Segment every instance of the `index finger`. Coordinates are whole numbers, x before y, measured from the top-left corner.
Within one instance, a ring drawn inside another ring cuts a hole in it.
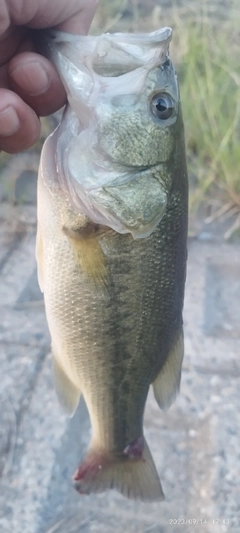
[[[52,27],[67,32],[85,35],[88,31],[92,20],[98,5],[98,0],[11,0],[7,0],[6,5],[7,12],[2,15],[2,21],[0,21],[0,35],[9,28],[10,24],[17,26],[26,26],[35,29],[43,29]]]
[[[86,3],[86,0],[78,1],[78,9],[79,5],[83,4],[79,11],[69,18],[60,23],[56,25],[56,29],[70,33],[74,33],[82,35],[86,35],[88,32],[95,13],[98,5],[99,0],[88,0]]]

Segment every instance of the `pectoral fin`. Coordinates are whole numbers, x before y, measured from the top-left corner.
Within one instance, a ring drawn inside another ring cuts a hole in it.
[[[160,408],[164,410],[168,409],[174,400],[177,395],[179,391],[181,376],[182,360],[183,362],[184,350],[183,331],[181,327],[178,335],[176,340],[169,353],[166,361],[164,365],[161,370],[152,384],[154,392],[155,398]]]
[[[81,392],[72,382],[68,377],[62,368],[57,359],[53,355],[53,365],[54,383],[57,396],[60,404],[68,415],[72,416],[76,410],[80,400]]]
[[[63,227],[63,231],[68,238],[74,251],[77,263],[81,269],[95,285],[98,288],[107,284],[107,277],[108,275],[106,263],[106,258],[96,237],[94,231],[85,232],[84,229],[76,231],[65,227]]]
[[[37,228],[36,243],[36,257],[37,265],[38,277],[38,281],[40,288],[41,292],[44,292],[44,254],[43,243],[40,231],[39,224]]]

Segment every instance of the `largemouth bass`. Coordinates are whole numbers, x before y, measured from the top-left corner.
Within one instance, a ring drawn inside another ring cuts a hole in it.
[[[38,224],[36,252],[40,287],[44,293],[47,318],[52,339],[53,366],[56,390],[60,402],[70,415],[74,414],[82,393],[89,412],[92,428],[92,439],[88,450],[74,476],[75,487],[81,493],[99,492],[114,488],[129,498],[147,500],[163,499],[163,490],[143,432],[143,415],[149,388],[152,383],[156,400],[162,409],[169,408],[179,389],[183,351],[182,313],[186,264],[187,208],[187,178],[183,126],[176,73],[168,55],[171,28],[165,28],[149,34],[107,34],[97,37],[81,37],[56,32],[47,37],[50,53],[66,88],[69,102],[60,125],[47,140],[42,153],[38,184]]]

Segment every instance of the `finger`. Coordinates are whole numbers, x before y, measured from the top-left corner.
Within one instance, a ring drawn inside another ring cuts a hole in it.
[[[12,23],[17,26],[21,25],[25,25],[29,27],[38,29],[43,28],[52,27],[73,33],[83,34],[83,35],[87,33],[98,4],[98,0],[34,0],[11,0],[8,7],[9,13]],[[6,18],[6,28],[9,26]]]
[[[56,29],[67,32],[74,33],[82,35],[86,35],[88,32],[92,21],[98,6],[99,0],[88,0],[87,2],[83,0],[82,2],[78,2],[78,11],[71,17],[56,26]]]
[[[0,33],[0,65],[7,63],[14,55],[17,51],[24,41],[29,31],[27,28],[21,27],[13,27],[11,24],[8,29],[4,33]],[[1,12],[0,14],[0,21],[1,19]],[[0,9],[1,11],[1,6]],[[0,26],[1,28],[1,23]]]
[[[62,107],[66,101],[66,93],[57,72],[51,63],[44,57],[38,54],[31,52],[24,52],[14,57],[10,62],[8,67],[9,81],[11,88],[40,116],[49,115]]]
[[[28,148],[36,142],[40,134],[40,122],[36,114],[26,103],[22,101],[20,97],[11,91],[4,89],[0,89],[0,149],[9,153],[15,153]]]
[[[9,87],[9,80],[10,82],[8,70],[9,66],[9,65],[7,61],[3,62],[3,63],[0,67],[0,87],[3,88],[10,88],[11,90],[11,87]],[[27,36],[22,42],[19,46],[15,54],[19,54],[26,51],[29,52],[34,52],[36,51],[35,47],[35,43]],[[8,58],[8,62],[10,59],[12,58]],[[1,51],[1,47],[0,45],[0,49]],[[3,60],[3,55],[2,58]]]

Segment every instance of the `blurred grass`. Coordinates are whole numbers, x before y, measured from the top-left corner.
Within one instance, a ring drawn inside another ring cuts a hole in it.
[[[181,54],[178,68],[182,103],[183,107],[189,173],[195,186],[191,186],[190,207],[197,207],[207,194],[218,194],[223,201],[230,201],[240,207],[240,65],[239,56],[240,34],[240,6],[237,11],[232,4],[232,10],[226,9],[222,11],[222,16],[209,10],[209,6],[205,5],[201,12],[191,12],[184,17],[184,23],[176,24]]]

